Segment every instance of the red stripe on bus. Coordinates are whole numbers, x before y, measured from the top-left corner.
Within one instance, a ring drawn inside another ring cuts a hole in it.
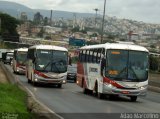
[[[110,78],[104,77],[103,78],[103,82],[106,83],[104,82],[111,84],[116,87],[119,88],[125,88],[123,86],[114,81],[109,79]]]
[[[43,73],[36,70],[34,70],[34,73],[44,78],[50,78],[48,76]]]

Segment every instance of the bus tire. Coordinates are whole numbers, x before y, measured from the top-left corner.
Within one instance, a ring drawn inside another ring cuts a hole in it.
[[[37,86],[37,82],[35,82],[31,74],[31,81],[33,86]]]
[[[137,96],[130,96],[130,98],[132,102],[136,102],[137,98]]]
[[[99,92],[98,91],[98,85],[96,81],[95,86],[95,93],[96,97],[100,98],[98,99],[103,99],[104,98],[104,94]]]
[[[83,92],[84,94],[88,94],[88,88],[87,90],[84,86],[83,88]]]
[[[28,77],[27,80],[28,78],[28,83],[31,83],[31,79],[30,81]]]
[[[62,88],[62,84],[58,84],[57,86],[58,88]]]
[[[33,86],[37,86],[37,82],[36,82],[33,80],[32,82]]]
[[[83,91],[84,94],[88,94],[88,89],[85,88],[84,83],[84,79],[82,79],[82,83]]]

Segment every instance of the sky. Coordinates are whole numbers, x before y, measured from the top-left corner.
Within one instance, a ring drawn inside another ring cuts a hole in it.
[[[155,23],[160,24],[160,0],[106,0],[106,15],[111,16],[111,17],[115,16],[119,18],[131,19],[145,22],[150,23]],[[27,6],[28,7],[35,9],[61,10],[66,11],[76,12],[91,13],[95,13],[94,9],[97,8],[99,9],[99,12],[97,13],[101,14],[103,13],[104,1],[105,0],[5,0],[7,1],[11,1],[19,3]]]

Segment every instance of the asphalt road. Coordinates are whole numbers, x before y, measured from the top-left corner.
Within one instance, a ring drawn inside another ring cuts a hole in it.
[[[82,89],[75,84],[76,83],[68,83],[64,85],[63,85],[62,89],[60,89],[55,86],[47,86],[43,85],[36,87],[32,86],[32,85],[27,83],[27,78],[23,75],[15,75],[23,84],[25,86],[35,95],[37,99],[48,107],[52,110],[60,115],[66,119],[106,119],[107,117],[106,112],[107,114],[114,113],[118,113],[119,116],[121,112],[122,113],[159,113],[160,115],[160,93],[157,93],[148,91],[148,93],[146,97],[142,97],[138,98],[137,102],[130,102],[130,99],[126,97],[118,97],[117,99],[111,100],[110,100],[106,97],[105,99],[101,100],[91,95],[86,95],[82,93]],[[9,65],[7,65],[8,68],[11,72],[12,70]]]

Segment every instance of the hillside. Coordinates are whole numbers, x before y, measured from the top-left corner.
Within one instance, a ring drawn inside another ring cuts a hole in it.
[[[4,1],[0,1],[0,11],[3,12],[10,14],[12,16],[18,18],[16,17],[20,16],[21,11],[22,12],[26,12],[28,16],[29,19],[33,19],[33,17],[36,12],[40,12],[44,17],[50,17],[50,10],[36,9],[32,9],[20,4],[13,2]],[[62,17],[68,19],[66,18],[71,18],[69,19],[73,18],[73,12],[61,11],[53,10],[53,17],[56,18],[60,18]],[[80,17],[90,17],[94,16],[94,14],[86,13],[75,13],[77,14],[77,18]]]

